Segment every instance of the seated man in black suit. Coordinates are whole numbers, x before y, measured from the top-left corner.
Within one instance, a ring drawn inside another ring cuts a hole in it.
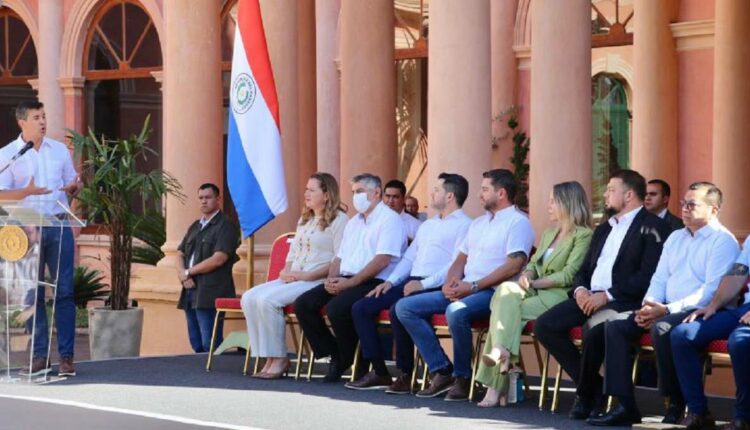
[[[647,182],[646,196],[644,202],[644,207],[650,212],[665,220],[670,227],[671,231],[675,231],[684,227],[682,219],[671,213],[668,208],[671,192],[671,188],[667,182],[661,179],[653,179]]]
[[[612,216],[595,229],[590,247],[579,272],[575,275],[571,298],[553,307],[538,318],[535,325],[534,334],[577,385],[577,397],[569,417],[576,419],[587,419],[597,405],[602,393],[602,379],[598,372],[604,360],[604,322],[616,317],[619,313],[640,308],[645,293],[660,257],[663,244],[670,232],[669,226],[662,219],[643,208],[643,201],[646,191],[646,181],[639,173],[631,170],[620,170],[611,175],[604,197],[607,212]],[[569,329],[583,325],[583,348],[581,353],[569,338]]]

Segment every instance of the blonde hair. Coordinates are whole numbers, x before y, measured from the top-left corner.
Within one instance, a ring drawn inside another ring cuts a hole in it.
[[[579,182],[575,181],[571,181],[557,184],[553,186],[553,198],[560,211],[560,223],[571,230],[575,227],[585,227],[590,228],[592,225],[592,212],[585,190]]]
[[[322,216],[318,224],[321,230],[325,230],[329,226],[330,226],[338,215],[339,211],[345,211],[342,206],[339,190],[339,186],[335,178],[330,174],[323,172],[316,172],[309,178],[317,180],[322,192],[327,196]],[[314,210],[305,206],[303,209],[299,225],[307,224],[315,215]]]

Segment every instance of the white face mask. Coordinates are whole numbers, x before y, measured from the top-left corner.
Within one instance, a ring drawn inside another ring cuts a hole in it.
[[[357,212],[363,214],[368,210],[370,206],[370,202],[367,197],[367,192],[360,192],[362,193],[357,193],[353,195],[353,206]]]

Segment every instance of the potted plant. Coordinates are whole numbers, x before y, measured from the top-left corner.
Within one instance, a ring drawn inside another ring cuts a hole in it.
[[[102,231],[110,236],[109,259],[111,276],[108,306],[89,309],[89,339],[93,359],[139,355],[143,320],[143,309],[130,306],[129,297],[131,268],[134,235],[146,218],[141,215],[149,210],[161,211],[161,201],[167,195],[172,195],[182,200],[184,196],[177,180],[165,171],[156,169],[146,172],[139,171],[138,165],[150,155],[157,154],[147,146],[150,130],[148,116],[140,133],[125,139],[110,139],[103,136],[98,138],[90,128],[86,136],[69,129],[70,137],[78,157],[82,159],[81,178],[84,185],[76,197],[89,220],[101,227]]]

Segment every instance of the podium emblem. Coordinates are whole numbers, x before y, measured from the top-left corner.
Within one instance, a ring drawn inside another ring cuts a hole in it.
[[[29,245],[28,237],[25,231],[20,227],[11,225],[0,228],[0,258],[11,262],[15,262],[19,260],[27,253]]]

